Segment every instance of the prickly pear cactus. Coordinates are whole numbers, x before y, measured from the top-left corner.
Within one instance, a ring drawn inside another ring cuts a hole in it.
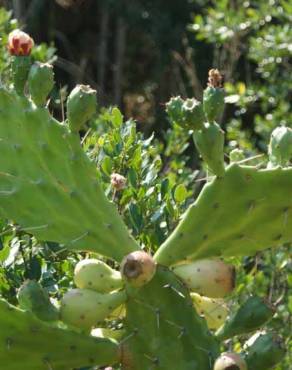
[[[221,257],[253,254],[262,249],[292,242],[292,173],[289,129],[274,132],[270,146],[270,165],[263,169],[241,165],[242,156],[234,155],[229,165],[224,162],[224,132],[217,122],[224,109],[224,95],[219,71],[212,69],[202,103],[192,99],[173,98],[166,106],[171,119],[192,133],[197,148],[213,177],[206,183],[196,201],[189,208],[174,231],[153,256],[144,251],[130,234],[116,208],[106,197],[99,182],[97,169],[82,150],[78,133],[94,113],[96,105],[95,91],[86,86],[79,86],[72,91],[67,102],[67,118],[63,123],[54,119],[47,108],[46,99],[52,87],[52,66],[33,64],[28,72],[29,58],[22,64],[24,56],[28,58],[32,41],[17,32],[10,38],[13,67],[14,89],[0,88],[0,216],[18,224],[20,228],[41,240],[57,242],[72,250],[83,251],[95,254],[77,264],[74,278],[77,288],[66,293],[57,306],[51,304],[49,298],[35,282],[28,282],[19,292],[20,309],[0,300],[0,358],[6,369],[55,370],[111,365],[115,364],[125,370],[213,370],[266,370],[272,368],[285,353],[282,341],[270,333],[260,333],[253,342],[248,341],[242,353],[220,353],[220,344],[226,339],[258,330],[273,316],[274,310],[263,301],[254,296],[232,315],[225,306],[224,298],[233,291],[235,283],[235,268],[223,261]],[[120,320],[121,328],[117,333],[99,329],[104,320]],[[114,175],[111,182],[117,190],[126,185],[125,180]],[[98,254],[114,262],[110,266],[98,259]],[[21,39],[26,42],[26,48],[17,48]],[[36,88],[46,75],[46,83]]]

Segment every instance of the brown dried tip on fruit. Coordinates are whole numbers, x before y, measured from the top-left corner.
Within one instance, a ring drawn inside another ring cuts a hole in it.
[[[220,88],[222,87],[223,77],[218,69],[211,69],[208,74],[208,86],[216,88]]]
[[[121,189],[125,188],[126,182],[126,178],[123,176],[117,173],[113,173],[111,176],[111,184],[114,189],[119,190],[123,190]]]
[[[29,56],[34,45],[34,42],[32,38],[26,33],[18,29],[16,29],[9,34],[8,39],[8,43],[7,47],[10,54],[16,56]]]
[[[135,251],[126,256],[122,261],[120,270],[123,278],[132,285],[136,287],[140,287],[148,283],[153,277],[155,273],[156,269],[156,264],[151,256],[147,253],[143,251]]]

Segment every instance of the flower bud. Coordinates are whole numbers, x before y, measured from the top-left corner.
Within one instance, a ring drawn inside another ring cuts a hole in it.
[[[29,56],[34,45],[34,42],[32,38],[26,33],[18,29],[16,29],[9,34],[8,39],[8,49],[10,54],[14,56]]]

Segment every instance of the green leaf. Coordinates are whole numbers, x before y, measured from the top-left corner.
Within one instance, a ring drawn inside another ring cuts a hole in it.
[[[116,126],[121,126],[123,122],[123,116],[119,109],[116,107],[115,106],[112,110],[112,123]]]
[[[177,203],[183,203],[187,197],[187,190],[183,184],[179,184],[176,188],[174,194],[174,198]]]

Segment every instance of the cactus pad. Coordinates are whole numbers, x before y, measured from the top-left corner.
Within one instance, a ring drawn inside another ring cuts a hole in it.
[[[25,98],[18,97],[13,93],[1,88],[0,95],[0,206],[1,215],[18,223],[25,231],[33,233],[39,240],[45,240],[54,241],[65,245],[68,249],[81,250],[89,250],[120,261],[124,255],[140,248],[129,234],[116,209],[106,198],[97,180],[97,172],[93,164],[89,160],[81,148],[77,135],[71,134],[66,126],[53,119],[45,108],[36,108]]]

